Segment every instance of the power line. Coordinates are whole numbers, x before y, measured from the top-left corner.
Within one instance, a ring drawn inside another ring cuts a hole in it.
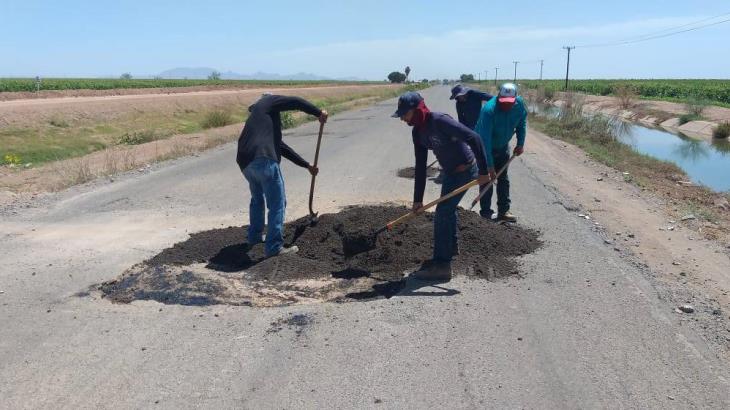
[[[719,14],[714,16],[702,19],[681,25],[677,26],[670,27],[660,30],[656,32],[646,34],[638,36],[630,37],[623,40],[625,41],[632,40],[660,34],[665,32],[672,31],[682,28],[692,26],[696,24],[701,23],[712,20],[722,17],[730,15],[730,11],[725,13]]]
[[[581,45],[575,46],[579,48],[592,48],[605,47],[630,44],[662,38],[693,31],[725,23],[730,21],[730,19],[723,20],[698,26],[687,29],[661,34],[657,34],[655,33],[637,37],[633,39],[626,39],[614,42],[593,44]],[[696,24],[697,22],[688,24],[691,25]]]

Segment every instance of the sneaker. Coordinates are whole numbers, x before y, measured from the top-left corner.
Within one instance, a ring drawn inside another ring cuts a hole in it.
[[[296,254],[299,250],[297,246],[293,245],[289,247],[281,247],[277,253],[267,256],[269,257],[282,256],[287,255],[291,255]]]
[[[501,222],[511,222],[513,223],[517,221],[517,220],[516,216],[515,216],[508,211],[506,212],[498,215],[497,220]]]
[[[409,276],[410,278],[423,281],[440,281],[447,282],[451,280],[452,276],[451,262],[441,262],[439,263],[432,263],[425,266],[420,270],[413,273]]]

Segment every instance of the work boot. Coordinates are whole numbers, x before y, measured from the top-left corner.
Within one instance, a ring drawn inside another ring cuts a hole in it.
[[[409,277],[417,280],[426,281],[440,281],[447,282],[451,280],[452,274],[451,262],[433,262],[413,273]]]
[[[271,257],[289,255],[297,254],[298,250],[299,250],[297,246],[293,245],[289,247],[286,247],[282,246],[277,253],[268,256]]]
[[[516,216],[515,216],[508,211],[505,211],[507,212],[498,215],[497,220],[501,222],[508,222],[515,223],[517,220]]]
[[[484,212],[480,211],[480,216],[485,219],[489,221],[493,221],[493,212]]]

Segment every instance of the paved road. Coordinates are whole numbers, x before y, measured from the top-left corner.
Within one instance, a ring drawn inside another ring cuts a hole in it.
[[[133,264],[186,237],[186,233],[245,221],[247,191],[234,161],[234,146],[229,145],[196,157],[169,163],[145,173],[71,190],[34,207],[6,213],[0,221],[0,292],[0,408],[427,408],[728,408],[730,404],[730,371],[697,335],[681,325],[642,271],[618,256],[591,228],[590,222],[572,216],[526,155],[512,167],[514,209],[524,225],[540,230],[547,245],[522,260],[521,277],[495,282],[458,279],[423,296],[397,296],[387,300],[341,304],[316,304],[268,309],[224,306],[188,307],[145,302],[114,306],[86,289],[114,277]],[[409,128],[390,117],[394,100],[337,116],[327,125],[316,206],[324,211],[353,203],[410,200],[413,182],[394,177],[394,171],[413,162]],[[290,201],[289,219],[306,214],[308,176],[287,162],[284,167]],[[292,130],[285,138],[306,157],[312,158],[316,123]],[[432,108],[453,111],[445,86],[423,92]],[[273,331],[271,323],[294,314],[308,315],[312,323]],[[435,197],[436,187],[429,184],[429,197]]]

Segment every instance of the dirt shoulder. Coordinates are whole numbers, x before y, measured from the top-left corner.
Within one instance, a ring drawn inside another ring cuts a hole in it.
[[[237,84],[233,83],[224,85],[208,85],[184,87],[138,88],[97,90],[89,89],[65,90],[43,90],[39,92],[4,92],[0,93],[0,101],[25,100],[40,100],[73,97],[92,97],[115,96],[145,95],[156,94],[182,94],[194,92],[204,92],[229,90],[236,90],[259,89],[265,88],[258,84]],[[340,86],[349,86],[345,84],[338,85],[324,82],[325,83],[314,84],[288,85],[286,89],[297,88],[314,88]]]
[[[648,190],[644,190],[626,181],[622,172],[593,161],[578,147],[531,130],[528,137],[528,153],[523,161],[550,188],[562,193],[568,199],[562,205],[577,218],[587,219],[605,234],[606,246],[613,247],[616,251],[634,256],[638,263],[646,265],[658,278],[672,289],[677,299],[690,304],[696,302],[694,295],[708,295],[711,303],[717,302],[717,307],[708,307],[710,311],[727,316],[730,311],[730,238],[719,230],[693,219],[682,221],[674,204]],[[704,236],[709,231],[714,232],[715,239],[709,239]]]

